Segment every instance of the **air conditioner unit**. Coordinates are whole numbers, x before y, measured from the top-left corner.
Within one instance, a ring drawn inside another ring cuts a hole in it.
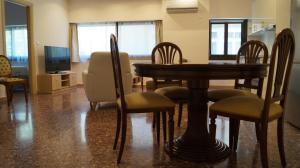
[[[166,8],[168,13],[193,13],[198,12],[198,0],[167,0],[166,3]]]

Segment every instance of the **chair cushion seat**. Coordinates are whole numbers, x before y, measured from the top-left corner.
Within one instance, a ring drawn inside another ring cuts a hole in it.
[[[147,111],[167,109],[173,108],[176,106],[175,105],[171,100],[164,96],[153,92],[145,92],[141,93],[133,93],[125,95],[125,100],[127,107],[128,110],[137,111],[141,110],[142,111],[144,112]],[[121,100],[119,99],[117,99],[117,103],[121,108]]]
[[[166,87],[160,88],[155,90],[155,93],[159,93],[157,94],[163,95],[173,100],[187,100],[188,98],[189,92],[188,88],[184,87],[176,86],[168,86],[170,87]]]
[[[227,117],[231,117],[240,119],[244,120],[255,121],[261,119],[261,116],[264,105],[264,100],[253,96],[235,96],[233,97],[227,98],[219,101],[210,106],[210,114],[213,115],[219,115]],[[283,109],[280,104],[273,103],[270,105],[269,116],[269,121],[280,117],[283,113]]]
[[[208,92],[208,100],[211,101],[216,102],[220,100],[234,96],[252,96],[256,97],[258,96],[254,94],[249,91],[245,90],[235,89],[219,89],[217,90],[212,90]]]
[[[20,78],[9,77],[5,78],[1,78],[0,81],[2,83],[22,83],[26,81],[27,80]]]

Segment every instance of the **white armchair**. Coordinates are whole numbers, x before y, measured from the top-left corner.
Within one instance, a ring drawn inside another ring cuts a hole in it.
[[[91,109],[94,111],[98,102],[113,102],[116,100],[115,85],[112,66],[111,56],[110,52],[94,52],[91,56],[89,64],[88,70],[86,70],[82,73],[83,83],[85,91],[87,97],[90,102]],[[127,53],[120,53],[121,68],[122,72],[123,80],[123,85],[125,94],[131,93],[132,89],[132,76],[130,68],[129,58]]]

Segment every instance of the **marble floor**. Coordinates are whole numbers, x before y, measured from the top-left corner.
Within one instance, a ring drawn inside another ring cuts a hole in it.
[[[13,101],[13,105],[9,109],[4,101],[0,103],[0,167],[20,167],[24,168],[43,167],[53,167],[57,168],[64,167],[68,167],[72,168],[79,167],[170,167],[178,168],[201,167],[253,167],[251,168],[260,167],[260,163],[259,146],[256,142],[254,127],[251,123],[245,122],[241,123],[240,135],[237,153],[222,161],[214,164],[202,163],[196,163],[179,160],[170,160],[168,156],[163,149],[163,145],[158,145],[155,140],[156,138],[151,126],[152,116],[148,114],[133,114],[128,117],[128,130],[127,139],[122,161],[120,165],[116,164],[117,151],[112,150],[116,119],[116,112],[113,104],[103,104],[95,111],[90,111],[89,104],[82,88],[73,88],[73,89],[50,95],[39,95],[31,97],[27,106],[24,102],[24,98],[22,94],[16,94]],[[288,167],[296,168],[300,168],[300,131],[287,123],[285,125],[285,145]],[[268,145],[269,161],[270,167],[281,167],[277,145],[276,132],[276,122],[272,122],[269,128]],[[228,144],[228,120],[220,117],[217,121],[217,137]],[[186,113],[185,111],[182,127],[175,130],[176,136],[181,135],[186,128]],[[174,121],[177,122],[177,115]]]

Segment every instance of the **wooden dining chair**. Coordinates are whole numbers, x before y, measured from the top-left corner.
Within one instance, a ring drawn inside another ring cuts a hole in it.
[[[177,104],[179,105],[178,121],[177,126],[180,127],[182,118],[183,105],[188,102],[188,96],[189,92],[187,87],[182,87],[182,80],[175,80],[161,79],[153,78],[153,83],[155,90],[156,93],[163,95],[167,97]],[[175,64],[177,60],[179,62],[176,64],[182,64],[183,61],[181,49],[175,44],[170,42],[162,42],[155,46],[153,50],[152,51],[152,64],[160,63],[161,64]],[[154,115],[157,116],[153,118],[153,126],[155,126],[155,123],[159,129],[159,126],[160,122],[156,122],[154,121],[160,121],[160,115]],[[160,85],[166,85],[170,84],[176,86],[171,86],[163,87],[159,88]],[[163,116],[163,122],[165,123],[165,118],[164,113]],[[163,125],[165,130],[165,124],[164,124]]]
[[[265,99],[252,96],[236,96],[221,100],[210,106],[210,134],[214,140],[216,128],[215,120],[217,116],[224,116],[234,120],[235,122],[232,128],[238,128],[241,119],[242,120],[259,123],[260,127],[258,131],[262,166],[268,168],[267,139],[268,122],[275,120],[277,120],[277,137],[280,156],[282,166],[286,165],[284,150],[283,126],[284,122],[284,107],[286,98],[288,83],[289,79],[294,56],[295,45],[295,41],[293,33],[290,29],[285,29],[280,32],[276,38],[272,49],[268,79]],[[230,148],[235,152],[237,148],[239,129],[229,130],[234,132],[230,136],[230,139],[233,139],[233,143],[230,143]]]
[[[0,55],[0,84],[5,86],[6,91],[7,105],[10,106],[13,96],[13,87],[16,86],[23,86],[26,103],[28,102],[27,89],[27,80],[21,78],[17,78],[12,76],[12,71],[11,64],[7,57],[3,55]]]
[[[114,75],[117,100],[117,125],[115,139],[113,149],[116,149],[117,144],[120,131],[122,127],[121,136],[121,141],[120,148],[117,160],[117,163],[120,163],[121,160],[126,138],[127,120],[127,114],[132,113],[146,113],[153,112],[168,113],[169,117],[168,125],[169,129],[168,133],[169,137],[168,146],[170,155],[172,155],[173,142],[174,132],[174,124],[173,117],[175,108],[175,104],[170,100],[166,97],[153,92],[132,93],[125,95],[124,93],[122,77],[121,72],[122,71],[120,63],[119,52],[116,37],[112,34],[110,39],[111,49],[111,53],[113,69]]]
[[[240,96],[244,95],[251,96],[256,96],[260,97],[262,96],[262,92],[264,80],[264,78],[259,78],[261,79],[244,79],[242,83],[241,84],[240,79],[236,79],[234,89],[224,89],[210,90],[208,93],[208,100],[212,102],[216,102],[220,100],[234,96]],[[266,46],[263,42],[255,40],[250,40],[243,44],[239,49],[236,58],[236,63],[239,64],[254,64],[261,63],[266,64],[268,61],[268,50]],[[233,129],[240,129],[238,128],[233,128],[233,125],[237,126],[235,121],[232,118],[230,121],[231,129],[230,133],[231,135]],[[255,128],[257,133],[260,127],[258,123],[256,123]],[[257,90],[256,91],[256,95],[251,93],[251,89]],[[264,61],[260,62],[261,55],[263,60]],[[233,140],[230,139],[229,141],[231,144]],[[255,136],[257,137],[257,141],[259,140],[259,136]],[[233,136],[228,136],[231,137]]]
[[[234,89],[222,89],[212,90],[208,92],[208,100],[214,102],[216,102],[225,98],[231,97],[233,96],[248,95],[252,95],[249,89],[253,89],[257,90],[257,96],[261,97],[264,78],[260,78],[262,79],[245,79],[241,84],[240,79],[236,79]],[[250,40],[243,44],[239,49],[236,58],[236,63],[239,64],[252,64],[261,63],[266,64],[268,60],[268,50],[266,46],[263,42],[255,40]],[[260,62],[260,57],[262,56],[263,60],[264,61]],[[243,61],[240,59],[244,59]]]

